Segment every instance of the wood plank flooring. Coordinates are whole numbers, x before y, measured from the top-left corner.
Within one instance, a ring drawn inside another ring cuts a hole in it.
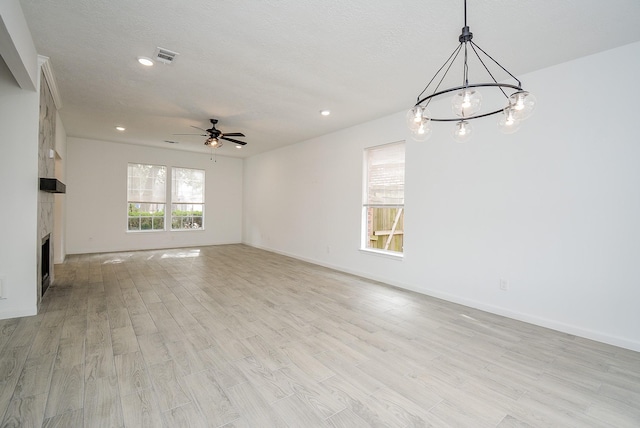
[[[56,281],[47,292],[38,316],[0,321],[0,419],[2,426],[45,427],[347,427],[640,427],[640,353],[594,342],[460,306],[242,245],[70,256],[64,264],[55,266]]]

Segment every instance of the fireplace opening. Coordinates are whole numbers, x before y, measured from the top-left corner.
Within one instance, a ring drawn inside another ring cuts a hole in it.
[[[42,291],[41,295],[43,296],[50,284],[50,234],[43,238],[42,242],[41,257],[41,277]]]

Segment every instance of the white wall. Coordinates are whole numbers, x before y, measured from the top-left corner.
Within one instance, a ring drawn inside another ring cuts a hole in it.
[[[0,157],[0,244],[0,275],[3,285],[5,299],[0,300],[0,319],[31,315],[35,315],[37,308],[37,260],[39,237],[37,237],[38,191],[38,145],[39,91],[21,90],[4,61],[0,58],[0,146],[2,150]]]
[[[75,138],[68,137],[67,141],[66,246],[68,254],[88,253],[236,243],[241,242],[243,160],[218,156],[216,162],[209,159],[211,155]],[[206,173],[205,194],[205,230],[195,231],[127,233],[127,166],[129,162],[204,169]]]
[[[639,112],[640,86],[632,84],[640,73],[640,42],[521,76],[524,86],[538,96],[538,110],[515,135],[500,135],[492,119],[474,121],[476,136],[466,146],[451,141],[449,124],[438,124],[430,141],[422,143],[413,142],[405,128],[404,112],[245,160],[243,242],[474,307],[589,338],[640,351],[640,160],[637,119]],[[400,261],[359,251],[362,186],[362,148],[407,139],[406,173],[405,258]],[[509,280],[510,291],[499,291],[499,278]]]

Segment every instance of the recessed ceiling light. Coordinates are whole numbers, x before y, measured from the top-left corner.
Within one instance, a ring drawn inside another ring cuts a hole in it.
[[[147,57],[138,57],[137,59],[139,63],[145,66],[153,66],[154,64],[153,60]]]
[[[239,145],[239,144],[235,146],[237,149],[241,149],[242,147],[242,145]]]
[[[125,127],[120,126],[116,126],[115,129],[122,132],[123,131],[125,131]]]
[[[320,113],[322,116],[326,116],[330,115],[330,110],[324,109],[325,110],[321,110]]]

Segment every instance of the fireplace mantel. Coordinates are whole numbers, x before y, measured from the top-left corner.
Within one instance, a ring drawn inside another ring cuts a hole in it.
[[[51,193],[66,193],[66,188],[65,184],[54,178],[40,178],[40,190]]]

